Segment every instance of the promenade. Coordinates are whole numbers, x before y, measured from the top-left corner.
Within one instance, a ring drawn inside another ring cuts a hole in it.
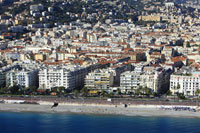
[[[132,98],[110,98],[112,99],[111,101],[107,101],[107,99],[111,99],[109,98],[85,98],[81,97],[77,98],[70,98],[60,97],[42,96],[29,96],[25,97],[15,96],[8,96],[10,97],[4,96],[0,96],[0,101],[3,100],[23,100],[29,102],[33,102],[31,103],[42,101],[50,102],[67,103],[76,103],[83,104],[81,103],[92,104],[110,104],[114,105],[123,104],[144,105],[179,105],[194,106],[198,106],[199,102],[195,100],[181,100],[175,99],[177,100],[170,99],[172,100],[160,99],[150,99]]]
[[[85,114],[112,115],[116,115],[139,116],[158,116],[165,117],[163,116],[176,117],[196,117],[200,118],[200,112],[198,106],[196,106],[196,102],[189,101],[177,102],[149,100],[124,99],[112,99],[112,101],[108,101],[105,99],[91,99],[87,98],[87,99],[82,98],[76,99],[59,98],[53,97],[45,97],[41,98],[39,97],[18,97],[20,98],[12,97],[1,97],[0,100],[1,101],[0,106],[0,111],[22,112],[26,112],[49,113],[72,113]],[[58,103],[58,106],[52,108],[55,102]],[[21,102],[23,103],[14,103],[17,101]]]

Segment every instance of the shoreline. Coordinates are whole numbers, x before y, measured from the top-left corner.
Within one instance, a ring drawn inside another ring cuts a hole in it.
[[[37,104],[22,104],[4,103],[0,103],[0,111],[3,112],[25,112],[44,113],[48,113],[69,114],[77,114],[106,115],[115,115],[130,116],[159,117],[172,117],[193,118],[200,118],[200,111],[194,112],[186,110],[177,111],[173,110],[164,110],[160,108],[162,107],[167,108],[174,107],[175,105],[145,105],[139,104],[141,105],[127,105],[129,106],[125,108],[123,104],[114,105],[104,104],[92,104],[82,103],[84,104],[76,103],[58,103],[60,104],[56,107],[52,108],[51,107],[53,104],[53,102],[48,102],[42,101]],[[181,106],[183,105],[177,106],[177,104],[176,107],[188,107],[195,108],[198,106]]]

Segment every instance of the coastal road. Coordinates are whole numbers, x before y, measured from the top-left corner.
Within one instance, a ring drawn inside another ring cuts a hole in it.
[[[112,101],[107,101],[107,98],[72,98],[59,97],[53,96],[0,96],[0,100],[22,100],[30,102],[46,101],[51,102],[62,102],[79,103],[83,103],[106,104],[138,104],[161,105],[191,105],[196,106],[200,103],[198,101],[194,100],[185,100],[177,101],[179,100],[173,101],[175,100],[170,101],[165,99],[152,99],[154,98],[149,99],[145,98],[146,99],[124,98],[112,98]]]

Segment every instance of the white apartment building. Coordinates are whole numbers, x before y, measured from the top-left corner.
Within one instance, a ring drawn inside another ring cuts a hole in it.
[[[87,75],[89,71],[89,67],[67,66],[69,67],[57,68],[59,67],[50,68],[46,68],[42,70],[39,71],[39,88],[42,89],[50,89],[54,87],[58,87],[62,86],[66,88],[67,89],[73,89],[77,88],[81,89],[81,86],[82,88],[84,84],[84,80],[86,73]]]
[[[109,91],[110,87],[113,86],[114,82],[114,77],[113,72],[108,70],[109,69],[97,69],[99,70],[95,70],[95,71],[88,74],[85,79],[85,87],[86,87],[90,90],[102,90]]]
[[[120,86],[121,90],[123,93],[132,91],[132,89],[136,89],[139,88],[140,84],[140,79],[141,81],[140,77],[140,73],[138,73],[134,71],[130,72],[132,71],[127,71],[123,73],[122,73],[120,77]]]
[[[168,88],[169,84],[169,80],[170,72],[168,72],[165,70],[156,70],[148,71],[146,70],[141,72],[131,71],[127,71],[121,74],[120,81],[120,86],[121,90],[123,93],[128,92],[134,91],[134,90],[139,88],[140,86],[144,87],[148,87],[149,88],[154,92],[160,93],[164,93]]]
[[[19,65],[12,64],[14,65],[9,65],[5,66],[0,69],[0,87],[4,87],[6,84],[6,73],[11,70],[15,68],[19,68]]]
[[[120,86],[120,77],[121,73],[125,72],[126,71],[131,71],[133,69],[132,65],[128,64],[125,64],[119,63],[115,65],[110,67],[109,69],[110,73],[112,70],[114,78],[113,81],[114,79],[114,86],[117,87],[115,86]]]
[[[6,77],[6,75],[1,69],[0,72],[0,87],[3,87],[5,83],[6,79],[5,81]]]
[[[9,87],[14,85],[15,84],[19,86],[20,87],[27,87],[25,88],[32,86],[37,86],[38,82],[38,70],[12,70],[6,73],[6,86],[8,86]]]
[[[172,74],[170,78],[170,90],[171,90],[173,94],[178,93],[183,93],[184,95],[188,95],[192,96],[195,95],[196,90],[199,89],[200,89],[200,72],[198,71],[194,72],[193,72],[189,74]]]

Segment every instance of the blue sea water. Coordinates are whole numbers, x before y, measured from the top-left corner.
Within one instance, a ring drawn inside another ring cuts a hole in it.
[[[14,113],[0,112],[0,133],[200,133],[200,119],[196,118],[181,118],[159,117],[138,117],[118,116],[98,115],[94,115],[60,114],[55,114],[33,113]]]

